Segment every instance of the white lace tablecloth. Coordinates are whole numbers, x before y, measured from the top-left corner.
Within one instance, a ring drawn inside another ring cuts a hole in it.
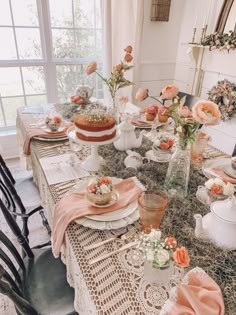
[[[179,282],[183,275],[176,267],[175,274],[167,286],[156,284],[150,284],[143,279],[143,257],[134,249],[129,249],[102,261],[91,266],[88,263],[91,259],[114,250],[121,246],[118,242],[111,242],[97,249],[85,251],[84,246],[98,242],[125,231],[125,229],[110,231],[102,231],[89,229],[75,223],[71,223],[67,229],[61,257],[67,268],[67,278],[70,285],[74,287],[75,291],[75,298],[74,305],[77,312],[81,315],[145,315],[158,315],[164,303],[168,297],[168,291]],[[34,140],[31,143],[31,149],[30,162],[33,170],[34,178],[39,188],[43,205],[48,212],[48,216],[50,224],[52,223],[53,213],[55,205],[63,196],[67,191],[58,190],[58,185],[49,185],[38,160],[44,156],[51,156],[59,154],[57,148],[44,150],[44,147],[51,144]],[[29,114],[22,114],[19,109],[17,120],[17,128],[19,144],[22,145],[27,126],[31,122],[33,117]],[[79,157],[82,161],[89,153],[88,147],[83,147],[79,154]],[[138,221],[135,226],[139,229]]]

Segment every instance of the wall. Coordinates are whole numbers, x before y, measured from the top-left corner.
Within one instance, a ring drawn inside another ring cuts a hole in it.
[[[164,86],[173,82],[175,75],[175,68],[177,53],[176,47],[178,47],[182,16],[186,0],[172,0],[170,12],[169,22],[162,22],[150,21],[151,0],[144,0],[144,18],[142,38],[141,49],[141,61],[139,77],[140,81],[135,83],[135,90],[139,87],[146,87],[149,89],[150,95],[157,96]],[[150,99],[138,105],[142,106],[146,103],[150,103]]]
[[[236,83],[236,51],[230,51],[229,55],[226,51],[209,51],[208,48],[195,48],[191,49],[187,43],[191,40],[196,16],[198,16],[197,30],[197,34],[196,38],[198,43],[200,41],[201,29],[204,23],[205,13],[203,14],[200,12],[207,12],[211,4],[208,27],[208,34],[212,33],[216,24],[217,17],[219,13],[223,0],[201,0],[197,1],[193,0],[187,0],[185,6],[179,39],[177,56],[176,60],[175,79],[174,83],[179,87],[181,91],[196,95],[202,98],[207,98],[207,93],[217,81],[226,78]],[[196,82],[198,78],[200,82]]]

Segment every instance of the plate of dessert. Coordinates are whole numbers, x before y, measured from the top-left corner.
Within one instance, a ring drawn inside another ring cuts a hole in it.
[[[67,194],[74,192],[80,192],[85,193],[85,197],[88,203],[93,206],[99,208],[106,208],[115,204],[119,199],[119,192],[115,189],[115,185],[123,180],[119,178],[101,177],[90,176],[92,177],[85,178],[75,185]],[[135,212],[139,213],[138,208],[138,204],[137,200],[136,200],[127,206],[111,212],[96,215],[86,216],[89,221],[85,221],[91,226],[91,223],[96,229],[96,222],[107,222],[107,223],[115,221],[123,220],[127,218],[128,222],[130,222],[129,216],[133,215]],[[75,221],[80,224],[81,219]],[[121,221],[122,226],[125,226],[123,221]],[[88,222],[90,221],[94,221],[94,223]],[[137,215],[134,216],[136,219]],[[116,225],[119,223],[118,221]]]

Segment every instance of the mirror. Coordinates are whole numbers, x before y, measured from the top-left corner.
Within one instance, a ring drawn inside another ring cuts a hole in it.
[[[215,32],[222,33],[228,32],[228,31],[232,30],[236,32],[236,0],[224,0],[220,13],[218,18],[217,23],[215,30]]]

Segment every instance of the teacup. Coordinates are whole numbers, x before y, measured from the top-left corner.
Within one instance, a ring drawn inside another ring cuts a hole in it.
[[[231,165],[235,172],[236,170],[236,156],[235,156],[231,158]]]
[[[145,158],[147,157],[142,157],[139,153],[129,150],[125,152],[129,153],[127,154],[129,155],[125,158],[124,163],[127,169],[128,168],[132,168],[136,170],[139,168],[145,163],[149,162],[149,159]]]

